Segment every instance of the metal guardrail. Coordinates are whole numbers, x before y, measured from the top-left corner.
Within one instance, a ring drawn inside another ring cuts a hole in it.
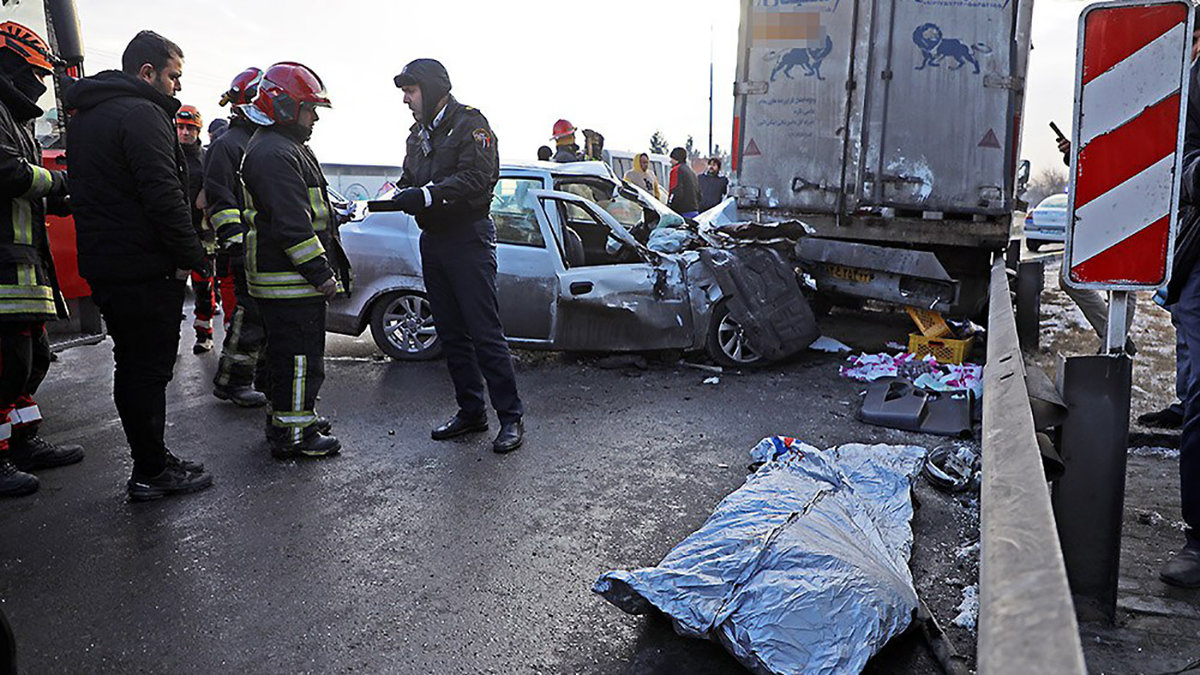
[[[980,609],[976,667],[981,675],[1018,673],[1063,675],[1087,672],[1076,617],[1034,426],[1004,260],[998,260],[991,270],[990,309],[983,403],[983,473],[981,495],[981,536]]]

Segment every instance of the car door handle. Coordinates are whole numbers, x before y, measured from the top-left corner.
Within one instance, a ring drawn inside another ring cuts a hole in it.
[[[583,295],[589,293],[593,290],[594,286],[592,282],[572,282],[569,286],[569,290],[572,295]]]

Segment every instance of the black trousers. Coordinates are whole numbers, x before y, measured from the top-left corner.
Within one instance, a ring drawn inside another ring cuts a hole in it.
[[[92,283],[93,298],[100,310],[112,339],[115,365],[114,382],[114,399],[131,451],[134,473],[143,476],[157,475],[165,468],[166,448],[164,437],[166,410],[166,387],[172,378],[180,336],[180,318],[183,309],[185,282],[170,277],[131,284]]]
[[[297,443],[307,434],[316,433],[312,427],[317,418],[315,403],[324,379],[325,324],[326,308],[325,301],[278,301],[258,300],[267,336],[266,360],[271,386],[268,395],[271,405],[268,438]]]
[[[50,361],[50,348],[43,322],[16,322],[2,321],[0,325],[0,452],[7,450],[11,435],[25,429],[34,430],[41,421],[41,413],[32,397],[48,372]]]
[[[233,276],[236,299],[236,308],[225,337],[218,369],[214,379],[214,385],[225,387],[239,387],[254,384],[261,391],[269,393],[268,383],[269,379],[265,352],[266,334],[258,301],[249,295],[243,259],[240,255],[232,255],[230,259],[230,270]]]
[[[441,236],[426,232],[420,237],[424,282],[438,334],[442,344],[460,412],[471,417],[485,416],[484,383],[501,423],[515,422],[523,416],[523,406],[518,394],[512,359],[501,325],[496,287],[497,268],[494,226],[489,218],[473,223],[475,237]]]

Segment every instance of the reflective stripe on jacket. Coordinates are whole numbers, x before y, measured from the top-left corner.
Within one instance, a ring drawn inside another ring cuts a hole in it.
[[[333,233],[331,214],[324,176],[314,155],[308,147],[294,137],[295,128],[264,127],[255,132],[247,146],[240,177],[245,188],[242,220],[249,227],[245,234],[245,255],[248,290],[252,297],[265,300],[319,301],[324,297],[317,288],[335,275],[326,253]]]

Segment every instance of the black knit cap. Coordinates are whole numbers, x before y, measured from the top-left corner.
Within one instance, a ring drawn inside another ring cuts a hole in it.
[[[439,61],[432,59],[417,59],[406,65],[400,73],[394,77],[394,83],[397,88],[415,85],[420,87],[422,93],[424,108],[423,113],[424,123],[432,122],[433,113],[436,109],[438,102],[451,91],[451,81],[445,68]]]

